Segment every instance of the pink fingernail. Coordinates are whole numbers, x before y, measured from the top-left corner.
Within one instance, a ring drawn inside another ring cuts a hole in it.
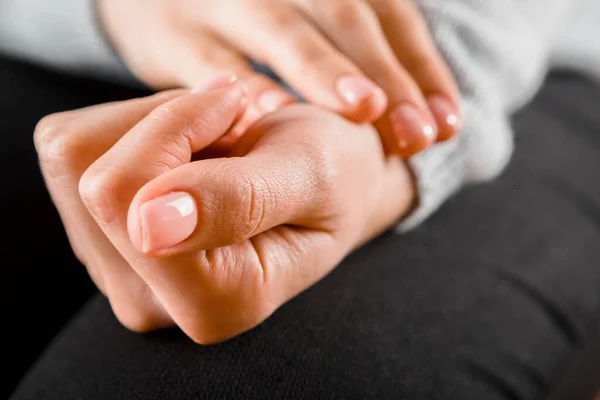
[[[405,103],[396,107],[390,114],[390,119],[393,130],[396,136],[398,146],[403,150],[409,153],[416,153],[430,146],[436,139],[437,134],[435,125],[431,123],[421,110],[415,106],[409,103]]]
[[[348,103],[351,105],[357,105],[366,100],[372,97],[378,102],[381,97],[385,98],[385,93],[375,84],[365,77],[347,75],[339,78],[336,83],[336,89],[341,97]]]
[[[258,97],[257,102],[259,108],[266,113],[272,112],[278,109],[282,106],[290,101],[290,96],[283,92],[282,91],[273,89],[274,90],[268,90],[264,92]]]
[[[439,129],[440,139],[446,139],[453,136],[460,130],[462,123],[461,118],[454,105],[446,98],[440,95],[435,95],[428,97],[427,101],[430,109],[436,120]]]
[[[142,245],[142,252],[147,253],[169,248],[175,246],[189,237],[195,229],[197,224],[197,208],[196,203],[193,197],[187,193],[183,192],[175,192],[155,198],[144,203],[139,206],[139,210]]]
[[[204,84],[197,88],[192,89],[190,93],[202,93],[213,90],[223,88],[229,86],[233,84],[238,80],[237,76],[233,73],[226,72],[213,77],[208,81]]]

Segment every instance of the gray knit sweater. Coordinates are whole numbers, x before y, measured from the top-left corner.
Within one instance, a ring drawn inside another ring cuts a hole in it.
[[[546,72],[552,67],[572,68],[600,79],[600,0],[415,0],[422,10],[439,47],[453,71],[460,87],[465,124],[461,135],[455,140],[437,146],[411,159],[419,190],[419,205],[411,215],[399,225],[399,231],[414,227],[434,211],[463,185],[490,180],[498,175],[509,160],[513,147],[510,117],[514,111],[528,102],[539,88]],[[78,74],[86,74],[114,80],[132,81],[132,76],[107,44],[95,18],[93,0],[0,0],[0,52]]]

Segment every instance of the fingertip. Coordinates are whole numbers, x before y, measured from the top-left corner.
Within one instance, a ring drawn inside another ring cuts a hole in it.
[[[204,94],[212,97],[212,101],[210,105],[223,114],[222,117],[225,118],[229,116],[231,111],[236,111],[232,126],[238,122],[245,114],[249,104],[249,90],[246,84],[240,80],[230,85],[222,88],[215,89]],[[208,101],[211,98],[207,98]]]
[[[249,89],[246,83],[241,81],[236,73],[227,71],[216,75],[202,85],[189,91],[190,95],[207,95],[214,92],[219,93],[228,99],[234,102],[239,102],[239,106],[243,109],[248,105],[248,99]]]
[[[437,141],[445,141],[450,139],[457,135],[461,128],[463,123],[461,114],[457,106],[455,106],[453,102],[441,95],[432,95],[427,98],[427,102],[430,110],[435,119],[439,129]]]
[[[427,114],[411,103],[401,103],[392,110],[389,115],[390,128],[392,132],[394,152],[403,158],[407,158],[427,149],[436,142],[438,134],[438,129],[436,124]]]
[[[194,94],[199,93],[204,93],[209,91],[226,87],[232,85],[238,81],[238,78],[236,74],[232,72],[224,72],[213,77],[209,80],[203,84],[197,87],[190,90],[190,93]]]
[[[367,98],[356,107],[351,114],[345,117],[353,122],[358,123],[368,123],[376,121],[384,115],[388,106],[388,98],[384,91],[379,89],[373,93],[373,95]]]
[[[381,117],[387,108],[388,100],[386,93],[377,85],[365,77],[352,75],[345,75],[337,79],[335,87],[338,94],[343,100],[346,106],[346,111],[343,112],[344,116],[354,122],[360,123],[371,122]]]
[[[430,148],[435,142],[424,138],[419,140],[415,140],[411,142],[403,141],[402,140],[396,143],[396,145],[394,153],[403,159],[408,159]]]
[[[388,98],[386,94],[382,89],[377,89],[374,93],[369,99],[369,105],[373,113],[373,119],[378,119],[384,114],[387,109],[388,105]]]

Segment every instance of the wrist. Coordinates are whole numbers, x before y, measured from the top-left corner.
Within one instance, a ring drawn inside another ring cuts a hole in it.
[[[416,207],[418,203],[418,192],[417,185],[414,174],[408,163],[396,156],[389,156],[386,161],[386,171],[382,178],[381,189],[378,201],[368,219],[356,247],[360,246],[366,242],[387,230],[409,215]]]

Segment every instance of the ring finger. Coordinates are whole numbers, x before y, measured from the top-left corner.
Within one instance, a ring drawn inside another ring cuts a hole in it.
[[[460,129],[461,121],[458,90],[453,76],[445,61],[438,50],[423,17],[412,1],[386,0],[367,0],[378,16],[382,28],[390,45],[399,61],[409,72],[419,86],[427,101],[429,108],[434,116],[438,127],[438,141],[446,140],[456,135]]]
[[[425,149],[435,142],[437,135],[437,126],[418,85],[398,60],[388,42],[376,14],[369,4],[363,0],[333,1],[309,0],[293,0],[304,12],[312,18],[319,27],[344,54],[371,79],[386,91],[389,101],[388,114],[377,122],[377,126],[388,150],[406,157]]]

